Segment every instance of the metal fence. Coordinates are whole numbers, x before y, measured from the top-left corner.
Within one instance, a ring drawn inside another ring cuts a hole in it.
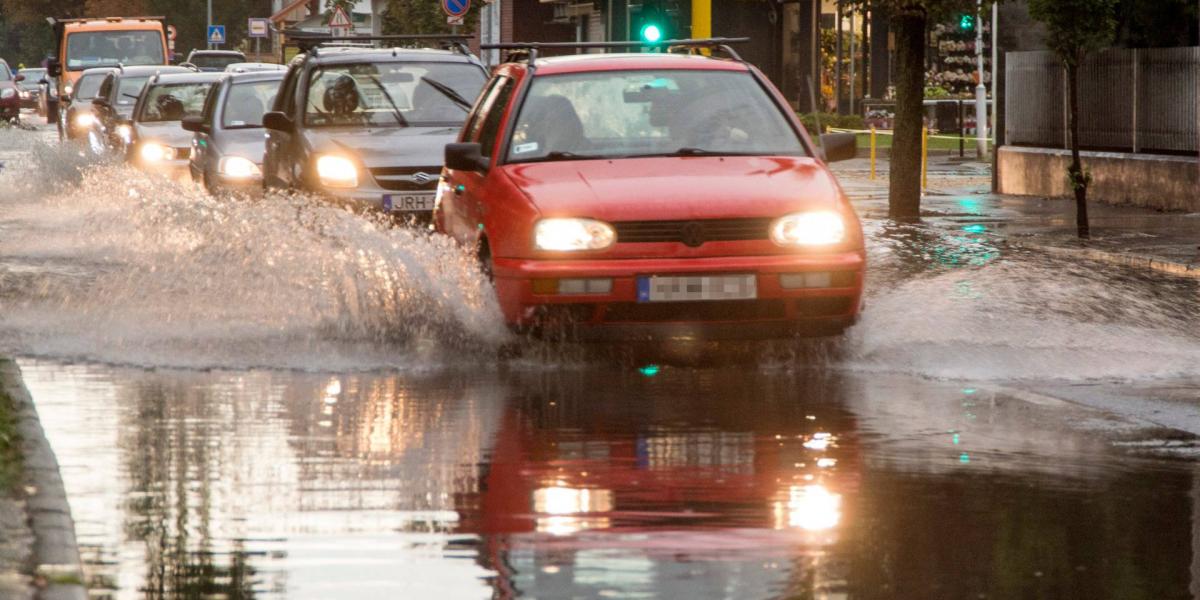
[[[1144,152],[1186,153],[1199,151],[1198,111],[1200,96],[1200,47],[1153,49],[1111,49],[1093,55],[1079,68],[1080,143],[1084,148]],[[1005,81],[1005,144],[1058,148],[1069,147],[1067,112],[1068,92],[1065,70],[1056,56],[1049,52],[1015,52],[1006,54]]]

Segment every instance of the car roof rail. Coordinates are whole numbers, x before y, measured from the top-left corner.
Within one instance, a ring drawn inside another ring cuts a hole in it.
[[[705,50],[718,50],[732,60],[742,63],[746,62],[732,47],[732,45],[749,42],[750,37],[729,38],[720,37],[714,38],[667,40],[652,43],[641,41],[573,42],[524,42],[489,44],[480,45],[480,50],[507,50],[508,62],[528,62],[532,67],[539,57],[539,50],[550,49],[664,49],[669,53],[684,51],[691,54],[698,54]]]
[[[324,34],[283,30],[279,32],[284,35],[289,43],[299,48],[304,53],[319,54],[319,47],[340,43],[368,42],[436,42],[441,49],[453,50],[467,56],[474,57],[466,43],[472,38],[464,35],[430,34],[364,36],[335,36]]]

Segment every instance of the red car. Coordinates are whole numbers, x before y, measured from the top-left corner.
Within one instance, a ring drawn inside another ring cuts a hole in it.
[[[824,161],[854,156],[853,136],[825,140],[825,153],[815,145],[784,98],[763,74],[726,46],[707,41],[669,43],[684,53],[592,54],[538,58],[539,49],[579,44],[500,45],[518,58],[499,67],[475,105],[456,144],[449,145],[434,216],[437,229],[474,248],[492,278],[506,321],[520,331],[565,326],[567,335],[584,340],[745,339],[838,334],[858,319],[866,258],[860,221]],[[715,56],[700,55],[698,48],[711,48]]]

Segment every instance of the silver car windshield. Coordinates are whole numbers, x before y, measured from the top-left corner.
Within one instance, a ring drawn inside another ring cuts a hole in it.
[[[628,70],[540,76],[535,79],[517,118],[508,157],[511,162],[653,156],[806,155],[800,136],[765,89],[749,72],[706,70]]]
[[[305,124],[313,127],[330,126],[461,126],[475,99],[485,82],[484,71],[477,66],[464,63],[448,63],[385,62],[327,65],[313,71],[308,84],[305,117]]]
[[[156,122],[179,121],[188,116],[199,116],[212,83],[189,83],[158,85],[151,86],[146,91],[146,98],[142,105],[140,114],[136,120],[140,122]]]
[[[263,116],[272,106],[282,80],[261,81],[233,84],[227,96],[222,113],[222,127],[229,129],[240,128],[261,128]]]

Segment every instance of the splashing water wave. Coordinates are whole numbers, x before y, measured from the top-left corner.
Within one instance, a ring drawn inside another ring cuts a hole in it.
[[[16,189],[0,199],[0,351],[83,358],[153,366],[324,368],[432,368],[469,350],[489,351],[506,339],[507,332],[473,257],[449,240],[412,230],[389,227],[379,219],[354,214],[304,196],[271,195],[261,200],[216,199],[193,186],[177,184],[118,165],[92,163],[75,150],[32,143]],[[34,192],[49,182],[50,194]]]

